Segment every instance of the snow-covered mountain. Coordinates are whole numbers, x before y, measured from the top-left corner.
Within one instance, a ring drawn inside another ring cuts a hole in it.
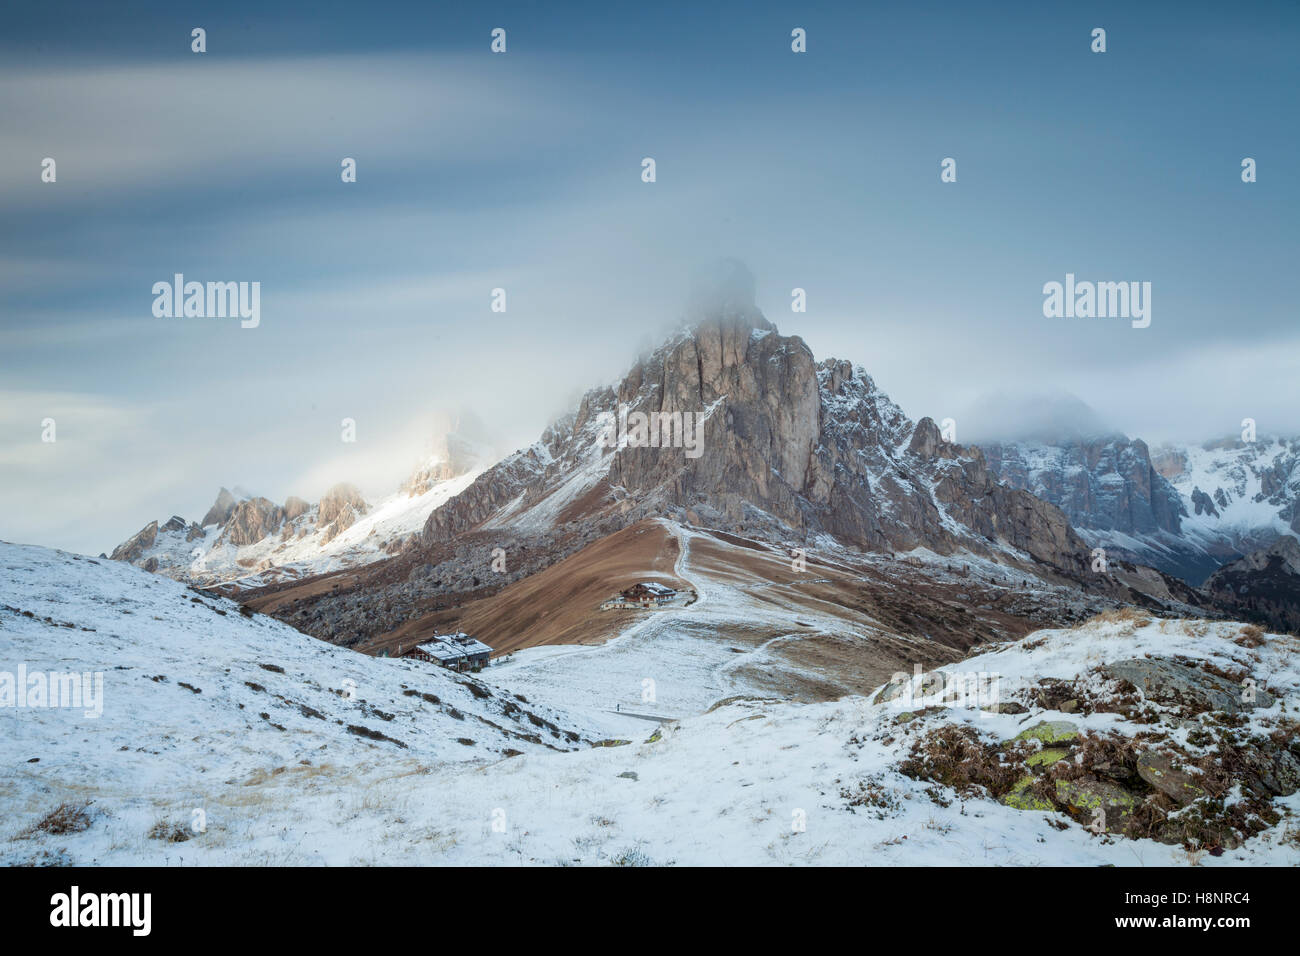
[[[432,512],[469,486],[490,461],[490,451],[482,444],[450,433],[393,495],[369,503],[355,486],[346,483],[333,486],[315,503],[291,496],[281,505],[266,498],[223,488],[201,522],[187,522],[179,515],[162,522],[154,521],[112,551],[109,557],[179,580],[200,585],[224,584],[243,589],[354,567],[397,553],[417,536]]]
[[[662,514],[709,527],[763,534],[771,539],[812,543],[822,535],[864,550],[891,553],[923,547],[942,554],[966,551],[1046,564],[1077,574],[1087,574],[1089,550],[1057,508],[995,479],[979,450],[945,442],[931,419],[913,422],[875,384],[863,368],[835,358],[818,362],[801,338],[781,335],[750,301],[733,299],[707,312],[640,361],[615,386],[588,391],[575,412],[552,425],[537,442],[496,464],[426,523],[423,539],[432,546],[475,528],[530,535],[598,526],[610,529]],[[694,447],[659,440],[666,423],[696,442]],[[637,418],[649,419],[651,440],[635,432]]]
[[[1281,535],[1270,545],[1227,564],[1213,573],[1205,583],[1205,589],[1212,594],[1220,605],[1237,613],[1268,622],[1270,626],[1291,633],[1300,633],[1300,543],[1292,535]]]
[[[1263,438],[1249,443],[1225,439],[1198,445],[1163,445],[1150,451],[1145,442],[1119,435],[983,443],[991,470],[1001,479],[1060,507],[1084,539],[1118,557],[1150,565],[1198,585],[1223,564],[1272,543],[1280,535],[1300,534],[1300,439]]]
[[[1154,466],[1180,495],[1186,512],[1181,533],[1223,562],[1265,547],[1282,535],[1300,535],[1300,438],[1261,437],[1248,443],[1231,437],[1198,445],[1165,445],[1152,450]]]

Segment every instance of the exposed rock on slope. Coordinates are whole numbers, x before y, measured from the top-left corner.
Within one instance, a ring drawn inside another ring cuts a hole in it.
[[[199,524],[204,527],[215,524],[223,525],[227,522],[237,506],[238,502],[234,495],[227,489],[222,487],[215,502]]]
[[[1277,630],[1300,635],[1300,541],[1288,535],[1279,538],[1272,545],[1243,557],[1220,568],[1206,581],[1205,588],[1222,606]]]
[[[278,531],[284,519],[284,510],[268,499],[258,497],[244,500],[236,506],[218,540],[219,544],[231,544],[237,547],[252,544]]]
[[[1185,509],[1176,491],[1153,466],[1146,444],[1139,439],[1111,436],[1060,443],[996,443],[982,445],[992,470],[1000,480],[1025,489],[1061,508],[1078,529],[1118,530],[1133,535],[1164,530],[1177,535]]]

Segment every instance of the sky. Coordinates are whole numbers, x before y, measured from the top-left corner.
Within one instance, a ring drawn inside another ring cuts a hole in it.
[[[802,335],[816,355],[860,363],[911,417],[956,418],[958,441],[1011,427],[981,410],[1080,400],[1111,428],[1151,441],[1199,441],[1236,432],[1249,416],[1262,434],[1300,434],[1300,312],[1294,281],[1300,244],[1300,6],[1294,3],[996,4],[670,4],[213,3],[49,4],[6,9],[0,47],[0,538],[98,554],[157,518],[199,519],[222,486],[312,499],[343,479],[375,497],[392,491],[428,449],[449,411],[472,408],[507,451],[529,443],[588,388],[613,381],[683,318],[689,281],[703,264],[734,256],[756,275],[758,304],[783,333]],[[1151,323],[1043,316],[1043,286],[1070,273],[1082,280],[1151,282]],[[189,280],[261,282],[261,320],[154,317],[152,286],[180,272]],[[341,182],[342,158],[356,159],[357,182]],[[1257,182],[1241,182],[1242,158],[1256,159]],[[206,53],[191,52],[192,28],[206,30]],[[807,53],[791,52],[793,28],[806,30]],[[941,160],[956,159],[956,182],[941,182]],[[791,312],[793,288],[806,290],[807,312]],[[1106,29],[1106,52],[1091,52],[1093,28]],[[506,312],[490,310],[494,288],[506,289]],[[656,182],[642,182],[643,158],[656,159]],[[341,441],[343,418],[356,421],[356,442]],[[44,158],[56,160],[56,182],[41,181]],[[496,27],[506,30],[506,52],[490,51]]]

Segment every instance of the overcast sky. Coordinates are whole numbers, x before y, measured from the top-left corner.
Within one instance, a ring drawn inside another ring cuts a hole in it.
[[[1253,416],[1261,432],[1300,433],[1300,317],[1295,283],[1300,215],[1300,8],[1295,4],[922,4],[558,4],[314,3],[271,14],[254,3],[29,5],[6,12],[0,51],[0,538],[99,553],[158,517],[200,518],[221,485],[314,498],[336,480],[355,480],[370,496],[391,492],[423,452],[443,411],[473,407],[510,449],[529,442],[585,388],[610,381],[680,319],[692,270],[721,256],[740,258],[757,277],[759,304],[783,332],[803,335],[815,353],[861,363],[911,416],[957,417],[959,440],[998,426],[963,417],[989,393],[1073,393],[1113,427],[1151,441],[1219,437]],[[155,319],[152,286],[179,271],[189,279],[261,282],[261,326],[243,330],[236,319]],[[1152,283],[1152,321],[1044,318],[1042,286],[1065,277]],[[807,289],[807,314],[791,314],[790,290]],[[808,53],[790,52],[791,28],[806,28]],[[507,53],[489,52],[493,27],[507,29]],[[357,159],[358,182],[340,182],[342,158]],[[1107,29],[1107,53],[1090,52],[1092,28]],[[957,183],[939,182],[944,157],[957,159]],[[1241,182],[1242,158],[1258,161],[1258,183]],[[207,29],[207,53],[190,52],[194,26]],[[342,418],[357,420],[357,443],[340,441]],[[57,183],[40,182],[43,158],[57,160]],[[495,287],[507,289],[507,313],[489,311]],[[656,159],[657,183],[641,182],[641,159]],[[44,418],[56,419],[57,442],[41,442]]]

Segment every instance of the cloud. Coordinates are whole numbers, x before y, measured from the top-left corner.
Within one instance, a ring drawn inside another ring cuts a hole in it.
[[[155,190],[164,185],[240,183],[318,164],[321,176],[337,182],[342,156],[359,158],[359,183],[367,177],[367,162],[411,160],[471,162],[546,126],[554,129],[562,118],[538,83],[512,84],[508,68],[487,74],[465,56],[335,54],[250,60],[199,58],[179,62],[15,67],[0,71],[0,113],[8,117],[5,137],[0,143],[0,167],[31,170],[31,177],[7,176],[0,183],[0,199],[38,196],[45,201],[83,197],[86,189]],[[58,162],[58,193],[39,181],[40,161],[49,155]]]

